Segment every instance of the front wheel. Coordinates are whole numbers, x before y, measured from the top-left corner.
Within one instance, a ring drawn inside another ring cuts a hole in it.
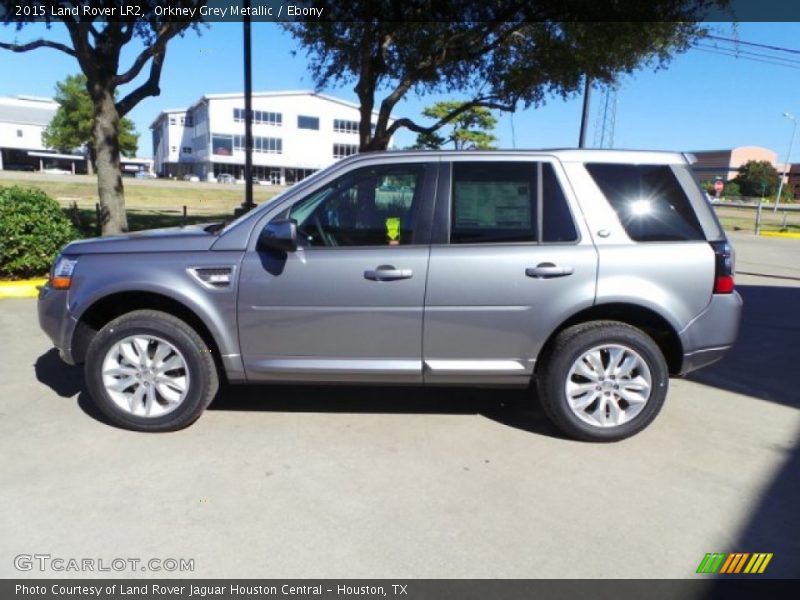
[[[664,403],[668,387],[668,370],[663,354],[653,340],[641,330],[623,323],[612,321],[596,321],[570,327],[559,333],[538,370],[537,385],[541,403],[550,420],[567,435],[581,440],[603,442],[620,440],[632,436],[646,427],[654,420]]]
[[[115,424],[128,429],[157,432],[177,430],[187,426],[196,420],[214,397],[218,388],[218,375],[213,358],[203,339],[185,322],[169,314],[152,310],[138,310],[123,315],[111,321],[96,334],[88,348],[85,366],[86,382],[92,399],[105,416]]]

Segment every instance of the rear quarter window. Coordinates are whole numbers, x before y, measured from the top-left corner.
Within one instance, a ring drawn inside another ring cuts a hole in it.
[[[695,241],[706,239],[703,230],[690,201],[669,165],[635,165],[600,163],[588,163],[585,167],[609,202],[629,236],[632,240],[641,242],[656,241]]]

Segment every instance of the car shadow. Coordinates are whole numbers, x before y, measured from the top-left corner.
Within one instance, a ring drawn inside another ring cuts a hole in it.
[[[688,379],[703,384],[800,409],[800,393],[795,376],[800,356],[800,318],[796,317],[800,309],[800,287],[789,287],[750,285],[741,285],[736,287],[744,300],[743,314],[739,334],[735,345],[723,360],[689,375]]]
[[[548,421],[539,406],[534,388],[524,389],[457,388],[430,388],[398,386],[242,385],[223,385],[208,410],[229,411],[310,412],[382,414],[446,414],[481,415],[503,425],[532,433],[558,438],[564,438]],[[57,350],[51,349],[39,357],[34,365],[36,379],[63,398],[77,397],[78,406],[89,416],[106,424],[112,425],[93,403],[86,388],[82,368],[68,365],[60,359]]]
[[[36,379],[48,387],[61,397],[72,397],[84,390],[85,387],[82,368],[69,365],[62,361],[56,349],[52,348],[37,358],[34,367]]]
[[[38,357],[34,365],[34,370],[37,381],[47,386],[61,398],[74,398],[77,394],[77,404],[84,413],[93,418],[108,425],[112,425],[91,400],[86,389],[83,371],[82,367],[69,365],[60,359],[57,349],[53,348]]]
[[[800,308],[800,287],[738,285],[737,289],[745,300],[739,336],[733,348],[722,361],[690,375],[688,379],[706,385],[746,395],[757,401],[767,401],[800,409],[800,395],[795,378],[800,352],[800,320],[795,316]],[[754,504],[752,511],[728,548],[710,548],[708,552],[762,552],[775,554],[765,572],[765,577],[792,578],[800,577],[800,523],[795,512],[800,504],[800,447],[796,434],[792,440],[776,439],[763,451],[776,451],[785,455],[782,465]],[[707,598],[728,597],[730,576],[720,575]],[[753,490],[742,490],[751,495]]]
[[[551,425],[540,408],[534,387],[522,389],[466,388],[426,388],[413,386],[339,385],[267,385],[224,385],[208,410],[291,412],[387,414],[431,414],[480,415],[501,424],[532,433],[559,438],[564,437]]]

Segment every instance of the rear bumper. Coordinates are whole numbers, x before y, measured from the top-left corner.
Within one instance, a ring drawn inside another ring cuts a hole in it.
[[[715,294],[706,309],[686,326],[679,334],[683,349],[683,359],[679,375],[683,375],[713,363],[723,358],[733,345],[738,335],[743,303],[740,295],[735,292],[731,294]]]

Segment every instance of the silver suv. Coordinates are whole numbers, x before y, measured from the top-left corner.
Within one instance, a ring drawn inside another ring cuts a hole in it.
[[[545,412],[564,433],[583,440],[612,441],[638,433],[654,419],[665,401],[669,375],[681,375],[720,359],[736,339],[742,302],[733,288],[733,254],[719,223],[693,178],[688,157],[675,153],[559,150],[512,152],[397,152],[356,155],[318,173],[228,225],[187,227],[73,242],[63,249],[39,298],[40,323],[68,364],[84,363],[89,393],[106,416],[117,425],[144,431],[176,430],[192,423],[213,400],[220,382],[337,382],[385,384],[528,386],[533,382]]]

